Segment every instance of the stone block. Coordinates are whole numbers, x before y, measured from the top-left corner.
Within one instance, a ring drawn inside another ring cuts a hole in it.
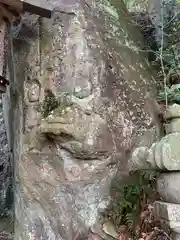
[[[180,234],[175,232],[172,232],[171,237],[172,240],[180,240]]]
[[[152,145],[152,146],[149,151],[149,155],[147,161],[151,166],[151,168],[162,169],[160,170],[171,171],[179,171],[180,169],[180,134],[179,132],[175,132],[167,135],[158,142]]]
[[[154,204],[154,212],[157,218],[158,218],[165,223],[164,224],[169,226],[169,227],[173,232],[180,233],[180,204],[176,204],[168,203],[160,201],[156,201]]]
[[[169,202],[171,203],[180,204],[180,172],[169,172],[165,173],[161,173],[159,177],[157,179],[157,190],[161,197],[162,197],[163,201]]]
[[[171,120],[171,122],[170,123],[165,125],[166,133],[167,134],[175,132],[180,132],[180,118],[175,119]]]
[[[176,118],[180,118],[180,105],[176,104],[172,104],[174,105],[169,106],[165,113],[164,114],[165,118],[167,119]]]

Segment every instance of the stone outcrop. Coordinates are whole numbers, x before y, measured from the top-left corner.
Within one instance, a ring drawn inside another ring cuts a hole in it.
[[[14,130],[12,134],[15,138],[13,153],[16,164],[16,185],[15,208],[16,219],[15,240],[34,239],[61,239],[65,240],[90,239],[100,239],[95,232],[90,231],[91,227],[98,222],[99,213],[107,207],[111,198],[109,192],[111,181],[116,175],[118,165],[123,165],[134,147],[146,143],[149,147],[149,136],[153,137],[153,132],[147,128],[151,119],[144,106],[144,101],[148,90],[156,91],[155,81],[152,70],[146,60],[146,55],[140,50],[143,45],[143,38],[136,27],[132,25],[123,1],[51,0],[55,8],[54,18],[50,20],[39,18],[33,15],[24,14],[18,30],[15,35],[14,44],[16,74],[13,99],[13,112]]]
[[[180,239],[178,182],[180,165],[179,156],[180,135],[179,130],[179,105],[172,105],[165,114],[167,120],[166,129],[167,136],[154,143],[154,129],[149,128],[151,119],[144,106],[144,101],[149,90],[156,92],[155,81],[152,70],[146,60],[146,56],[142,50],[143,44],[143,38],[132,22],[123,2],[110,1],[64,0],[50,0],[56,9],[52,20],[48,20],[27,14],[23,16],[19,26],[14,29],[14,41],[15,53],[14,58],[16,69],[15,85],[11,86],[13,92],[9,106],[13,113],[12,117],[14,125],[13,131],[8,131],[8,108],[5,108],[5,123],[2,119],[2,166],[9,166],[9,151],[5,129],[6,124],[9,141],[15,137],[13,148],[13,154],[16,164],[15,168],[16,184],[15,209],[16,220],[14,240],[35,239],[61,239],[65,240],[96,239],[108,239],[117,235],[115,229],[106,223],[99,229],[98,221],[100,213],[107,207],[111,199],[110,192],[111,180],[116,177],[118,167],[122,173],[127,169],[126,163],[130,163],[131,169],[159,169],[172,172],[161,173],[157,181],[158,189],[163,201],[155,202],[155,212],[172,230],[172,240]],[[8,93],[4,98],[4,105],[8,106]],[[4,174],[3,181],[8,178]]]

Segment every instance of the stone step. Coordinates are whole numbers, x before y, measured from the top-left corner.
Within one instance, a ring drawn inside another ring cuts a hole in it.
[[[155,201],[154,206],[154,213],[158,219],[160,219],[163,224],[163,225],[168,226],[171,230],[172,231],[178,234],[180,234],[180,204],[166,203],[168,202],[159,201]]]
[[[180,234],[178,233],[173,232],[171,235],[171,239],[174,240],[180,240]]]
[[[180,171],[176,171],[178,172],[171,172],[161,173],[157,179],[157,190],[163,200],[163,201],[178,204],[180,204],[180,189],[179,185],[180,181]]]

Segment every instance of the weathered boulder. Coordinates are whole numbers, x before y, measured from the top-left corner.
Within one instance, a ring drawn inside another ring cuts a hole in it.
[[[110,200],[109,190],[112,178],[116,175],[118,164],[123,165],[127,159],[126,155],[136,146],[145,143],[144,136],[151,118],[144,108],[144,102],[147,91],[156,91],[155,81],[152,70],[146,60],[146,55],[140,50],[143,45],[143,39],[137,28],[132,25],[127,11],[122,1],[51,0],[56,10],[52,20],[43,19],[27,14],[23,16],[19,33],[14,40],[16,69],[17,74],[16,78],[14,106],[14,135],[16,139],[14,145],[14,156],[16,163],[16,195],[15,202],[16,220],[15,239],[19,240],[30,239],[61,239],[65,240],[78,239],[83,236],[86,240],[89,230],[98,220],[99,212],[106,208]],[[88,239],[96,239],[91,232]]]

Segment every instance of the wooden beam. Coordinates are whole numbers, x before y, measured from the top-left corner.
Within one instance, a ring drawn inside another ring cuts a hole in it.
[[[49,18],[51,18],[53,11],[54,10],[52,5],[50,4],[45,0],[0,0],[0,4],[1,3],[5,4],[15,9],[19,12],[25,11],[30,13],[38,15],[42,17]]]
[[[51,18],[53,10],[53,6],[50,4],[45,0],[20,0],[23,1],[23,11],[26,11],[31,13],[36,14],[42,17]]]

